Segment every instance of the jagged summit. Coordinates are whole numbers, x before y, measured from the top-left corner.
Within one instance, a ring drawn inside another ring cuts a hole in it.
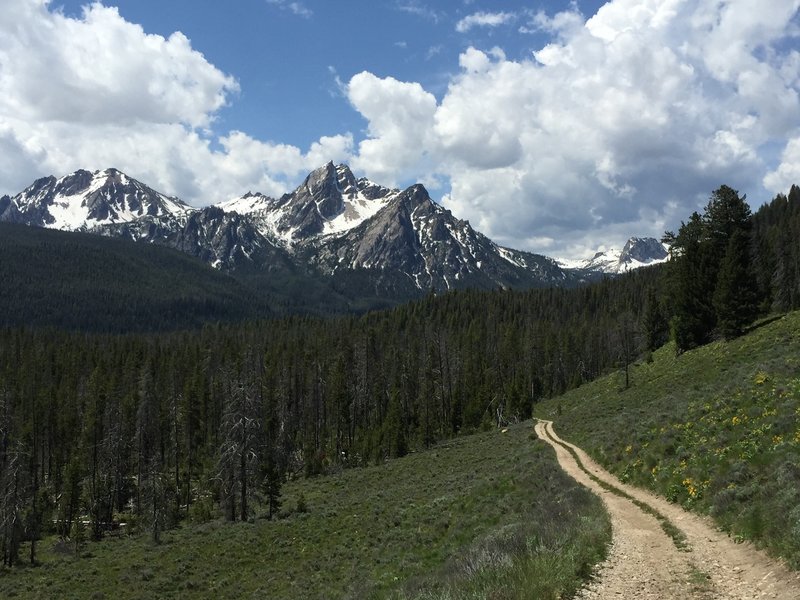
[[[624,247],[619,260],[629,264],[636,262],[644,264],[649,264],[666,260],[668,256],[668,251],[661,242],[654,238],[645,238],[631,237]]]
[[[158,192],[114,168],[93,172],[79,170],[58,179],[52,176],[39,179],[19,194],[10,199],[4,211],[0,212],[0,220],[19,222],[36,226],[65,230],[91,229],[98,226],[132,221],[145,216],[159,217],[184,215],[192,209],[176,198],[172,198]]]
[[[225,211],[251,215],[264,235],[289,249],[297,244],[318,236],[342,233],[356,227],[386,206],[391,198],[399,194],[399,190],[387,188],[374,183],[365,178],[356,179],[347,165],[329,163],[311,172],[295,190],[276,200],[260,194],[249,194],[216,205]]]
[[[596,252],[591,258],[580,261],[558,261],[563,266],[580,270],[611,274],[619,274],[641,267],[663,262],[669,259],[667,248],[656,239],[651,237],[631,237],[621,250],[614,248]]]
[[[561,269],[553,260],[539,255],[502,248],[432,200],[424,186],[418,183],[403,190],[388,188],[364,178],[356,178],[347,165],[328,163],[310,173],[296,189],[276,199],[253,191],[199,210],[158,192],[115,169],[93,172],[79,171],[59,179],[46,176],[15,197],[0,197],[0,220],[67,230],[82,230],[168,246],[193,255],[219,269],[308,274],[329,281],[339,289],[360,288],[370,296],[394,300],[407,299],[430,289],[520,287],[569,284],[583,277]]]

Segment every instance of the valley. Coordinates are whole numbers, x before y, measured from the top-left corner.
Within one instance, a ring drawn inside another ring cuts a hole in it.
[[[144,0],[4,0],[0,27],[0,599],[544,600],[800,599],[800,0],[611,0],[326,2],[322,0],[264,0],[228,3]]]
[[[83,231],[58,231],[17,223],[2,223],[4,324],[0,331],[0,541],[4,561],[0,589],[25,598],[93,588],[102,598],[118,585],[141,584],[147,595],[214,597],[271,593],[284,597],[484,597],[504,589],[519,597],[560,597],[614,588],[615,569],[638,569],[608,536],[645,523],[674,564],[667,579],[639,582],[651,594],[729,594],[676,509],[631,490],[611,509],[612,532],[600,500],[558,470],[555,455],[534,433],[531,416],[554,423],[557,431],[627,483],[648,487],[670,502],[713,518],[735,540],[755,544],[796,570],[800,550],[793,524],[798,503],[798,342],[800,297],[795,275],[800,253],[792,236],[800,215],[800,187],[751,213],[739,193],[724,185],[713,192],[704,212],[670,233],[670,260],[580,285],[435,290],[386,310],[354,311],[351,300],[366,305],[392,287],[374,286],[390,269],[397,243],[410,240],[403,223],[418,223],[432,240],[448,229],[444,213],[416,186],[387,199],[385,207],[351,229],[307,242],[340,258],[379,248],[385,265],[346,271],[348,295],[337,293],[337,278],[320,279],[294,262],[244,262],[231,269],[175,247]],[[182,229],[232,248],[233,233],[254,225],[253,218],[215,208],[189,215]],[[327,169],[282,202],[304,207],[347,189]],[[447,244],[432,246],[434,263],[459,264]],[[253,284],[248,271],[272,278],[276,296]],[[205,217],[227,222],[225,234],[210,236]],[[568,470],[564,446],[538,425]],[[420,243],[409,255],[425,264],[426,246]],[[154,233],[138,220],[115,225]],[[483,238],[485,250],[513,256]],[[679,549],[698,546],[691,558],[673,554]],[[391,219],[373,221],[396,203]]]
[[[676,356],[669,344],[632,368],[629,389],[623,389],[623,373],[617,370],[564,394],[534,404],[534,414],[554,422],[558,435],[537,425],[538,435],[555,444],[555,452],[534,436],[532,421],[456,437],[398,458],[356,468],[338,466],[323,457],[322,474],[308,479],[298,472],[284,483],[274,517],[269,518],[267,498],[257,499],[247,520],[230,524],[220,517],[212,497],[197,496],[181,525],[164,530],[154,544],[148,520],[124,519],[140,529],[83,543],[76,552],[73,537],[45,536],[37,543],[37,566],[19,565],[2,573],[0,588],[5,596],[38,598],[67,594],[130,597],[239,597],[243,594],[273,594],[279,597],[487,597],[500,590],[513,596],[568,597],[581,587],[580,598],[605,598],[614,590],[647,597],[747,598],[752,593],[754,576],[770,597],[793,598],[798,576],[758,556],[760,547],[792,566],[797,556],[796,538],[788,526],[800,487],[788,481],[800,444],[795,431],[800,403],[796,346],[800,340],[800,312],[765,322],[734,342],[719,342]],[[580,456],[583,467],[637,501],[637,505],[584,479],[567,446]],[[645,551],[619,539],[630,526],[644,531]],[[611,479],[587,455],[561,438],[580,443],[626,483]],[[610,508],[612,530],[598,499],[559,470],[555,457],[568,473],[595,491]],[[727,532],[711,531],[708,520],[685,515],[684,508],[713,517]],[[670,540],[652,513],[669,522],[673,529]],[[704,417],[691,416],[708,405],[717,407]],[[655,508],[636,517],[642,503]],[[657,498],[630,484],[654,489]],[[30,545],[24,542],[18,551],[25,557]],[[642,566],[649,559],[658,567]]]

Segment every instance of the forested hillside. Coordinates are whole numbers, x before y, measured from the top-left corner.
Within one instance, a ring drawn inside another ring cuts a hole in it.
[[[169,330],[201,327],[203,323],[219,321],[239,321],[270,315],[266,301],[240,282],[209,267],[197,259],[171,249],[81,233],[68,233],[0,222],[0,326],[51,327],[88,331],[124,332]]]
[[[96,538],[117,513],[134,513],[154,536],[194,510],[198,502],[233,519],[247,519],[257,498],[276,501],[285,474],[315,474],[333,466],[357,466],[399,455],[462,432],[528,417],[534,400],[591,379],[620,360],[617,318],[623,307],[642,306],[648,289],[657,281],[658,270],[644,270],[620,280],[575,290],[544,290],[525,292],[464,292],[429,298],[388,312],[328,320],[304,317],[160,335],[96,335],[18,329],[0,331],[0,430],[3,436],[3,515],[6,560],[13,562],[18,541],[54,526],[67,536],[81,515],[88,515]]]

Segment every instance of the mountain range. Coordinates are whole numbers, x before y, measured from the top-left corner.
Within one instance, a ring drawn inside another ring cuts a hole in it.
[[[80,170],[60,178],[50,177],[39,179],[17,195],[0,197],[0,221],[67,231],[81,231],[170,247],[196,257],[220,271],[247,277],[258,283],[257,288],[275,291],[293,281],[297,292],[341,296],[341,302],[366,308],[416,297],[430,290],[439,291],[460,288],[522,288],[575,285],[607,273],[615,273],[665,259],[666,251],[655,239],[632,238],[619,255],[601,254],[581,263],[565,264],[544,256],[500,246],[432,200],[424,187],[418,183],[403,190],[388,188],[355,176],[347,166],[329,163],[309,174],[297,189],[276,199],[254,192],[202,208],[191,207],[176,197],[169,197],[115,169],[92,172]]]

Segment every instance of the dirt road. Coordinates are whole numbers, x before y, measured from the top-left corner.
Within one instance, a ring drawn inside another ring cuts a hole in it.
[[[736,599],[770,598],[800,600],[800,574],[791,571],[748,544],[737,544],[724,533],[714,528],[710,521],[641,489],[625,485],[599,466],[581,449],[559,438],[550,421],[539,421],[535,427],[537,435],[555,449],[559,464],[569,475],[601,497],[611,517],[613,532],[612,546],[607,559],[600,567],[595,580],[582,590],[578,598],[669,599],[675,598]],[[665,532],[659,519],[653,513],[672,524],[685,536],[687,546],[682,549]],[[589,474],[617,489],[612,492],[593,479]]]

